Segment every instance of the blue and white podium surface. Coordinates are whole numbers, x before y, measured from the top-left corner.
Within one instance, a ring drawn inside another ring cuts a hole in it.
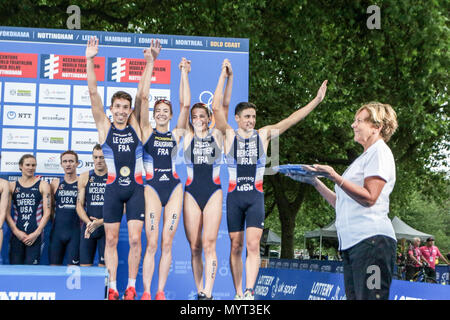
[[[107,268],[95,267],[61,266],[23,265],[0,265],[0,300],[104,300],[106,295],[106,289],[108,278]]]
[[[346,300],[343,273],[319,272],[303,270],[270,268],[261,268],[258,275],[255,287],[255,300]],[[391,286],[389,300],[450,300],[450,285],[420,283],[397,280],[393,280]]]

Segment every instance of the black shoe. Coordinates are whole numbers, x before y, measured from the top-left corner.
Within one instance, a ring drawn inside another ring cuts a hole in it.
[[[213,300],[213,299],[212,295],[211,297],[207,297],[205,293],[201,292],[199,294],[198,292],[197,299],[198,300]]]

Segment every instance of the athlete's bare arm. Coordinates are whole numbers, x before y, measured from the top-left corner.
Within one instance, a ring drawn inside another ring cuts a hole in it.
[[[97,81],[95,73],[94,64],[94,59],[98,52],[98,39],[94,37],[91,37],[87,44],[86,50],[86,54],[87,66],[86,65],[87,72],[87,76],[88,88],[90,97],[93,116],[94,118],[99,135],[99,143],[102,144],[105,142],[108,131],[111,125],[110,121],[104,112],[103,103],[99,94],[97,90]]]
[[[266,126],[258,130],[262,139],[264,139],[266,144],[272,139],[280,135],[306,117],[324,98],[326,93],[327,87],[327,79],[322,84],[317,93],[316,97],[305,106],[291,114],[290,116],[284,119],[276,124]]]
[[[18,229],[11,215],[12,214],[7,214],[6,217],[6,221],[11,231],[19,240],[23,242],[23,240],[27,235],[26,233]],[[8,212],[10,212],[12,204],[12,195],[15,189],[16,183],[15,181],[11,181],[10,183],[9,181],[9,199],[8,204],[9,202],[8,208]]]
[[[222,65],[221,71],[217,85],[214,94],[212,107],[214,114],[216,128],[222,133],[222,137],[225,136],[225,151],[227,151],[229,147],[232,143],[235,135],[234,131],[227,121],[229,105],[230,104],[232,87],[232,73],[231,64],[228,59],[225,59]],[[223,93],[223,89],[225,85],[225,82],[227,82],[225,89],[225,93]],[[231,79],[229,78],[231,73]]]
[[[180,93],[179,91],[180,99],[180,111],[176,127],[173,132],[175,139],[178,143],[183,135],[186,131],[188,127],[189,119],[189,114],[191,99],[190,89],[188,75],[191,69],[191,61],[183,58],[179,65],[180,73]]]
[[[9,204],[10,198],[10,194],[9,185],[8,181],[4,180],[5,179],[0,179],[0,190],[1,194],[0,199],[0,232],[7,215],[8,211]]]
[[[139,117],[141,130],[142,130],[142,142],[146,141],[151,134],[152,130],[149,119],[149,94],[154,64],[161,50],[161,44],[157,40],[154,44],[153,39],[150,47],[144,50],[144,57],[146,61],[146,65],[143,74],[139,83],[140,89],[138,87],[138,92],[137,96],[141,102],[140,113]]]
[[[52,221],[55,217],[55,205],[56,207],[55,199],[55,195],[57,191],[57,189],[59,185],[60,179],[58,178],[54,178],[51,182],[49,186],[50,186],[50,201],[51,217]]]
[[[90,220],[85,210],[85,197],[86,187],[89,177],[89,172],[83,172],[79,177],[77,185],[78,187],[78,193],[77,198],[76,211],[80,219],[86,224],[87,224],[91,221]]]

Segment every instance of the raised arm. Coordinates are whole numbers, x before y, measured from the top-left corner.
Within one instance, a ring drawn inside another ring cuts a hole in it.
[[[139,120],[142,131],[144,136],[148,134],[148,132],[151,128],[149,117],[149,94],[154,65],[154,61],[155,62],[161,50],[161,45],[159,41],[153,42],[153,39],[150,47],[144,50],[144,57],[146,61],[146,65],[139,84],[138,90],[135,110],[133,111],[136,115],[139,115]],[[138,100],[140,101],[139,106],[137,106]]]
[[[228,118],[229,107],[231,99],[232,90],[233,82],[233,72],[231,64],[229,60],[227,59],[226,58],[222,66],[226,68],[228,78],[224,93],[223,104],[222,102],[224,112],[225,120],[229,119]]]
[[[87,80],[89,93],[90,97],[93,116],[98,130],[99,131],[100,143],[103,143],[106,138],[106,133],[110,126],[110,122],[104,111],[103,103],[99,94],[97,90],[97,81],[95,73],[94,64],[94,59],[98,52],[98,39],[94,37],[91,37],[87,44],[86,51],[86,60]]]
[[[326,93],[327,87],[327,79],[322,84],[317,93],[316,97],[305,106],[291,114],[290,116],[284,119],[276,124],[267,126],[260,129],[260,131],[265,131],[267,139],[270,140],[283,133],[291,127],[295,125],[307,116],[310,112],[314,110],[317,105],[324,99]]]
[[[180,87],[179,91],[180,107],[180,113],[178,119],[176,128],[178,129],[174,132],[176,136],[178,142],[183,132],[189,128],[189,113],[191,101],[191,93],[189,81],[189,74],[191,70],[191,61],[183,57],[179,65],[180,73]]]
[[[214,93],[212,107],[216,123],[216,128],[220,131],[225,135],[228,129],[233,129],[229,125],[227,121],[228,109],[231,98],[232,79],[230,84],[228,66],[231,71],[231,65],[227,59],[225,59],[222,65],[221,71],[217,85]],[[227,80],[227,84],[225,90],[225,94],[223,93],[223,89]]]

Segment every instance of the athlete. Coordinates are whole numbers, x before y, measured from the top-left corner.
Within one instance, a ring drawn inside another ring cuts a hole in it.
[[[51,193],[50,185],[45,181],[35,176],[36,166],[36,160],[34,156],[30,154],[24,154],[19,161],[19,168],[22,174],[18,181],[9,182],[9,188],[11,200],[11,204],[13,208],[13,216],[7,213],[6,220],[12,232],[10,242],[9,254],[10,264],[40,264],[41,248],[43,237],[43,231],[50,218],[51,212]]]
[[[52,191],[54,210],[52,215],[53,221],[50,237],[49,254],[49,261],[50,265],[62,265],[65,256],[67,256],[67,261],[68,265],[79,265],[80,235],[80,221],[76,211],[76,205],[78,190],[78,179],[76,170],[79,163],[77,153],[71,150],[63,152],[60,156],[60,163],[64,171],[64,176],[62,180],[58,178],[53,179],[50,184]]]
[[[98,39],[92,37],[88,42],[86,50],[87,66],[87,78],[92,110],[99,136],[99,143],[101,144],[108,170],[108,177],[105,189],[104,197],[103,216],[106,239],[105,244],[105,264],[108,270],[110,279],[108,296],[108,300],[118,300],[119,296],[116,279],[117,275],[118,259],[117,247],[121,220],[123,215],[123,208],[125,204],[130,247],[128,259],[128,282],[123,299],[133,301],[136,297],[135,283],[139,268],[140,259],[142,250],[141,245],[141,236],[145,214],[144,188],[143,184],[144,172],[142,154],[143,153],[141,131],[136,117],[139,113],[140,103],[136,103],[134,110],[132,108],[132,98],[128,93],[121,91],[116,92],[111,99],[110,109],[113,121],[111,122],[104,112],[102,100],[97,90],[97,83],[94,68],[94,58],[98,53]]]
[[[0,253],[1,251],[3,240],[3,225],[5,221],[7,215],[9,204],[9,199],[10,195],[9,188],[9,184],[7,180],[3,179],[0,178],[0,231]]]
[[[94,169],[83,173],[79,176],[78,183],[78,188],[77,211],[79,217],[83,224],[81,228],[80,239],[80,266],[92,266],[97,248],[99,260],[98,267],[104,267],[105,232],[103,225],[103,217],[104,195],[107,178],[107,169],[103,154],[102,149],[100,144],[96,144],[93,149],[92,155],[94,164]]]
[[[264,208],[263,178],[266,161],[267,150],[269,142],[306,117],[323,99],[325,95],[327,81],[323,82],[315,98],[304,107],[294,112],[290,116],[276,124],[266,126],[258,130],[254,130],[256,122],[256,106],[248,102],[240,102],[235,109],[235,119],[239,127],[236,131],[227,123],[228,109],[226,94],[222,93],[225,80],[231,81],[233,73],[230,61],[225,59],[222,65],[222,70],[213,100],[213,109],[216,121],[216,128],[222,132],[225,137],[224,145],[229,176],[229,184],[227,198],[227,224],[231,242],[230,265],[236,292],[235,299],[254,300],[254,286],[259,269],[260,261],[260,241],[264,225],[265,214]],[[244,244],[244,229],[246,238],[247,251],[246,266],[246,290],[242,290],[242,276],[243,270],[242,251]]]
[[[183,188],[175,168],[178,145],[183,134],[185,125],[188,118],[190,103],[190,98],[184,98],[185,91],[183,86],[188,82],[187,75],[190,69],[189,61],[183,58],[180,64],[181,73],[180,90],[180,113],[177,126],[174,130],[169,131],[169,124],[173,114],[171,102],[167,100],[157,100],[154,105],[153,116],[156,123],[155,130],[150,126],[149,117],[149,106],[148,96],[154,62],[162,48],[157,42],[144,52],[147,63],[143,76],[143,87],[141,99],[142,103],[140,120],[144,145],[144,165],[146,172],[145,196],[146,210],[145,226],[147,241],[147,246],[143,263],[143,276],[144,292],[140,300],[151,300],[150,286],[155,266],[154,258],[158,245],[159,227],[162,209],[164,206],[163,226],[161,234],[161,256],[159,266],[159,272],[158,287],[155,298],[157,300],[165,300],[164,290],[172,259],[172,243],[178,224],[182,207],[183,195]]]
[[[223,140],[221,132],[214,128],[210,129],[209,126],[212,120],[212,113],[208,106],[202,103],[195,103],[190,110],[191,120],[185,136],[184,155],[188,175],[185,188],[184,203],[184,227],[191,251],[191,261],[194,278],[197,289],[197,300],[212,300],[212,290],[218,267],[216,251],[216,243],[222,215],[222,192],[220,178],[220,165],[222,161],[222,150]],[[231,97],[231,91],[232,83],[230,82],[225,91],[225,97]],[[202,251],[205,257],[205,266],[203,266]]]

